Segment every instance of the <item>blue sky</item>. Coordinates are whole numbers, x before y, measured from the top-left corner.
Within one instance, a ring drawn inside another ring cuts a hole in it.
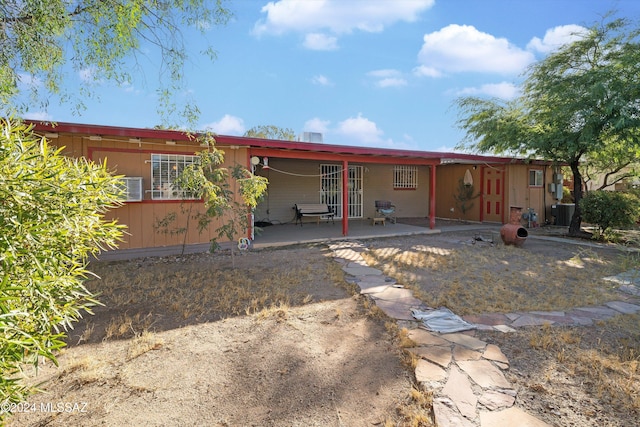
[[[201,111],[199,127],[227,135],[241,135],[253,126],[270,125],[293,129],[297,134],[304,131],[323,132],[324,143],[433,151],[451,151],[465,135],[455,126],[457,112],[453,105],[456,98],[465,95],[494,96],[506,99],[515,96],[523,72],[528,65],[543,58],[550,50],[567,41],[583,26],[590,26],[613,8],[621,16],[636,20],[640,17],[640,0],[272,0],[232,0],[227,4],[235,16],[226,26],[211,28],[206,37],[219,56],[213,63],[197,55],[203,43],[198,33],[185,33],[192,60],[186,66],[187,89],[183,95],[195,99]],[[47,111],[31,111],[24,117],[56,121],[145,128],[159,124],[154,83],[157,78],[156,63],[140,63],[143,72],[128,86],[105,82],[96,87],[97,98],[86,100],[87,108],[80,116],[72,114],[70,105],[49,105]],[[75,78],[82,82],[82,72]]]

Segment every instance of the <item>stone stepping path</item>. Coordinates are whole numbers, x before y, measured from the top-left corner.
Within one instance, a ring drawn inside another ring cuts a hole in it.
[[[417,360],[415,371],[416,380],[434,392],[434,412],[437,427],[541,427],[550,425],[514,406],[517,396],[517,392],[502,373],[509,369],[509,361],[498,347],[475,338],[473,331],[445,334],[431,332],[419,327],[420,323],[413,318],[411,309],[428,310],[429,308],[410,291],[397,284],[395,280],[384,276],[380,270],[368,266],[361,254],[367,248],[356,240],[329,244],[335,260],[341,264],[350,281],[358,285],[361,293],[370,297],[385,314],[409,327],[409,336],[417,345],[409,349]],[[640,310],[640,272],[634,271],[606,279],[619,283],[621,291],[630,295],[625,301],[613,301],[600,306],[580,307],[567,311],[540,311],[462,316],[465,321],[476,325],[478,330],[492,330],[508,333],[519,327],[549,324],[566,325],[592,325],[594,321],[605,319],[621,314],[632,314]]]

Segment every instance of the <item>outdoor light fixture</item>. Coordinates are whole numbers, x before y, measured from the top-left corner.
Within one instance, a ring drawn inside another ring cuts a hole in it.
[[[467,169],[464,175],[463,182],[465,186],[472,186],[473,184],[473,178],[471,173],[469,169]]]

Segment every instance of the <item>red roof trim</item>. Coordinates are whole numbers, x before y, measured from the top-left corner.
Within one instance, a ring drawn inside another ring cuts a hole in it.
[[[542,165],[550,165],[549,161],[519,159],[510,157],[499,157],[471,154],[423,151],[339,145],[329,144],[265,139],[223,135],[214,136],[218,145],[233,145],[265,149],[337,154],[372,157],[381,156],[386,157],[431,159],[433,164],[438,164],[443,159],[450,159],[449,163],[492,164],[519,164],[526,163]],[[192,141],[198,134],[190,135],[182,131],[108,126],[59,122],[55,123],[29,120],[24,121],[33,125],[37,131],[44,132],[76,133],[93,135],[183,141]]]
[[[190,141],[195,138],[182,131],[135,128],[120,127],[97,125],[68,123],[60,122],[54,123],[25,120],[24,122],[35,125],[35,130],[40,131],[70,133],[75,133],[106,136],[116,136],[132,138],[146,138],[185,141]]]

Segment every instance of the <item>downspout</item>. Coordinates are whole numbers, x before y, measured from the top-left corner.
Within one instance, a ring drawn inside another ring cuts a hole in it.
[[[429,224],[431,230],[435,228],[436,219],[435,221],[436,213],[436,165],[434,164],[430,166],[430,177],[429,200],[429,215],[430,222]]]
[[[348,182],[349,174],[348,167],[349,169],[348,161],[343,160],[343,168],[342,191],[342,235],[347,237],[348,233],[348,213],[349,209],[348,204]]]

